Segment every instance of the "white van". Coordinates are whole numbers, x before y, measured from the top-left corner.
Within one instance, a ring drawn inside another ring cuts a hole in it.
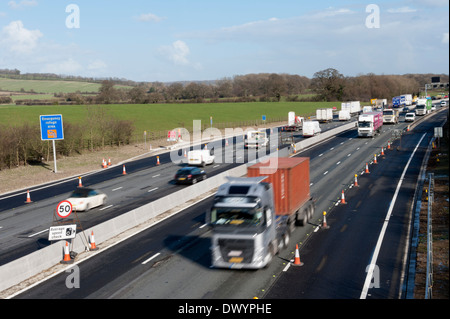
[[[198,166],[203,166],[207,165],[212,164],[214,163],[215,157],[214,155],[211,155],[210,150],[192,150],[194,151],[189,151],[187,155],[188,159],[188,163],[189,165]]]
[[[303,135],[304,137],[313,136],[320,133],[321,131],[321,129],[318,121],[304,121],[303,124]]]

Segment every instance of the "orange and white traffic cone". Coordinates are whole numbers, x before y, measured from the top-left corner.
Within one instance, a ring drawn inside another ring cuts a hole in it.
[[[109,157],[108,162],[108,166],[111,166],[112,165],[111,160]]]
[[[67,240],[64,249],[64,256],[62,261],[60,262],[63,264],[69,264],[75,262],[71,259],[70,254],[68,244]]]
[[[300,257],[298,248],[298,244],[296,244],[295,256],[293,265],[296,266],[303,266],[304,263],[300,261]]]
[[[390,141],[388,141],[388,145],[387,149],[391,149],[390,145]]]
[[[126,175],[127,173],[126,172],[125,165],[123,165],[123,171],[122,175]]]
[[[377,156],[378,155],[374,154],[374,164],[378,164],[377,161]]]
[[[357,179],[357,174],[355,174],[355,178],[354,185],[355,187],[359,187],[359,185]]]
[[[29,190],[27,190],[27,197],[25,203],[31,203],[32,202],[30,196]]]
[[[82,184],[82,180],[81,176],[77,179],[79,179],[78,187],[83,187]]]
[[[187,153],[185,149],[184,151],[184,157],[186,158],[187,157]]]
[[[341,200],[341,204],[347,204],[345,200],[344,190],[342,190]]]
[[[384,148],[382,146],[381,151],[381,156],[385,156],[384,152]]]
[[[369,172],[368,163],[366,163],[366,164],[365,173],[371,173]]]
[[[90,241],[91,245],[90,250],[94,251],[100,249],[96,246],[95,241],[93,230],[91,234]]]
[[[107,168],[107,163],[105,159],[103,159],[102,163],[102,167],[105,168]]]
[[[326,211],[324,211],[323,214],[323,222],[321,228],[325,229],[329,229],[329,226],[327,225],[326,216]]]
[[[157,165],[160,165],[159,155],[158,157],[157,155]]]

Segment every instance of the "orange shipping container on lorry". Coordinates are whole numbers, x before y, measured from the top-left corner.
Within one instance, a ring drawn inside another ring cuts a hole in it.
[[[274,193],[275,209],[276,216],[292,216],[298,222],[305,224],[312,216],[314,211],[314,207],[310,192],[310,181],[309,158],[301,157],[284,158],[279,157],[276,167],[269,166],[270,161],[267,163],[258,163],[247,168],[247,177],[268,176],[264,181],[272,184]]]

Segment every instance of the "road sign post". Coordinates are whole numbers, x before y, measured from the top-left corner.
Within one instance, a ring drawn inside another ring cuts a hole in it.
[[[41,140],[52,141],[53,145],[54,167],[54,172],[57,173],[56,157],[56,153],[55,140],[60,140],[64,139],[63,126],[63,122],[62,115],[40,115],[40,120]]]

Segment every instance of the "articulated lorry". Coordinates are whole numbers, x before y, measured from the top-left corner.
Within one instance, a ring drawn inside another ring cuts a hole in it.
[[[394,109],[390,108],[392,109],[384,109],[383,112],[383,123],[387,123],[396,124],[399,122],[399,111],[398,109]]]
[[[219,268],[237,268],[256,269],[266,267],[279,250],[287,246],[291,233],[297,224],[304,226],[313,215],[315,208],[314,201],[310,194],[309,163],[309,158],[277,158],[277,165],[271,168],[270,163],[259,163],[247,168],[247,178],[234,178],[230,177],[228,182],[220,186],[215,196],[211,210],[207,215],[206,221],[212,228],[212,266]]]
[[[316,120],[320,122],[328,122],[333,121],[333,109],[331,108],[318,108],[320,109],[316,109]]]
[[[289,112],[288,115],[288,126],[287,124],[284,128],[285,131],[298,131],[302,129],[302,125],[304,120],[304,117],[297,116],[296,117],[295,112]]]
[[[425,115],[431,112],[432,104],[432,99],[420,98],[417,101],[417,102],[415,110],[416,115]]]
[[[383,123],[383,119],[382,112],[371,112],[365,113],[360,115],[358,119],[358,137],[374,137],[375,135],[380,133]]]
[[[350,102],[345,102],[341,103],[341,110],[347,110],[351,113],[349,114],[356,114],[361,112],[361,108],[360,101],[352,101]]]

